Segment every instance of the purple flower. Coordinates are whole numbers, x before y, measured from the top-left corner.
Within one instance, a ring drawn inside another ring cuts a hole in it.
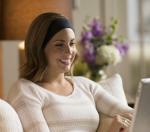
[[[87,32],[82,32],[81,37],[81,42],[83,45],[86,41],[90,41],[91,40],[93,36],[91,32],[89,31],[85,31]]]
[[[87,42],[85,46],[84,47],[83,56],[85,61],[90,65],[91,65],[95,64],[96,54],[95,55],[95,50],[93,44],[92,44],[88,42]]]
[[[125,43],[118,43],[114,45],[116,46],[116,47],[119,51],[122,57],[123,56],[127,53],[127,52],[129,48],[129,45]]]
[[[104,31],[103,32],[103,27],[101,23],[96,19],[94,19],[91,24],[90,26],[91,28],[92,33],[94,36],[98,36],[102,35]]]

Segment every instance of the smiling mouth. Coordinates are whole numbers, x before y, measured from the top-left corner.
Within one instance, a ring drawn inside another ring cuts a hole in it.
[[[64,64],[64,65],[68,65],[72,62],[71,61],[70,59],[60,59],[60,62]]]

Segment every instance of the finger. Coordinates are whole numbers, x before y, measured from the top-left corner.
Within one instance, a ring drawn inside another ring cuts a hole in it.
[[[131,126],[131,121],[128,119],[121,116],[120,115],[121,124],[125,127],[127,128]]]
[[[118,115],[117,115],[114,120],[115,120],[115,122],[119,123],[117,124],[121,126],[119,127],[127,128],[131,126],[131,121],[128,119],[122,116]]]
[[[122,116],[131,120],[133,119],[133,114],[129,113],[123,113],[119,115]]]
[[[123,123],[125,126],[129,128],[131,126],[131,122],[129,120],[125,120]]]
[[[122,120],[124,123],[131,124],[132,121],[126,118],[122,117]]]

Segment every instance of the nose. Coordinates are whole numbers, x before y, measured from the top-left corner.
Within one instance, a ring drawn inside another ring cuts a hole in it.
[[[70,54],[72,53],[71,47],[70,46],[66,46],[65,51],[65,53]]]

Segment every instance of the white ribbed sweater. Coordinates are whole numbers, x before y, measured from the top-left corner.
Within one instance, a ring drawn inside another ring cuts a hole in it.
[[[115,116],[117,114],[125,112],[132,111],[129,107],[121,105],[114,97],[110,95],[98,84],[86,78],[82,77],[67,77],[73,82],[74,91],[68,96],[63,96],[59,95],[47,90],[40,86],[32,82],[25,79],[20,79],[12,88],[9,93],[8,100],[17,112],[21,120],[25,132],[95,132],[99,125],[99,113],[101,112],[111,116]]]

